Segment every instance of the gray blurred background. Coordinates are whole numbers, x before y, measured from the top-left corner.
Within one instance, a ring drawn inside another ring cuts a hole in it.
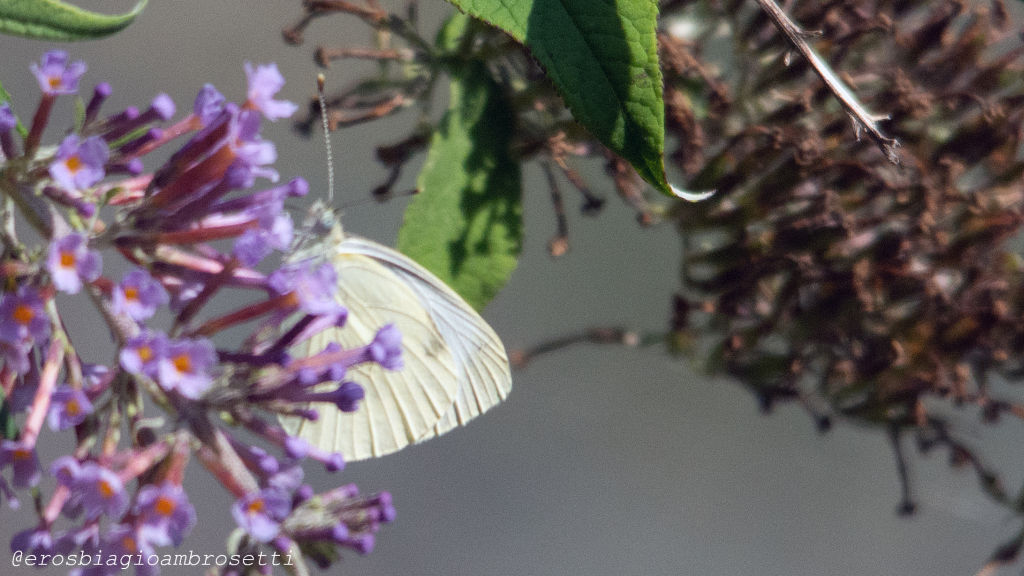
[[[940,455],[912,458],[912,477],[920,512],[909,518],[897,517],[899,486],[892,455],[882,431],[840,426],[822,437],[800,409],[785,406],[765,418],[753,398],[731,381],[706,378],[659,348],[637,349],[584,345],[546,355],[515,374],[510,400],[463,429],[380,460],[358,463],[333,476],[314,471],[308,477],[319,489],[354,481],[365,491],[391,490],[398,513],[397,521],[381,531],[375,552],[366,558],[349,553],[330,573],[397,576],[446,575],[679,575],[723,576],[888,574],[942,576],[975,574],[998,543],[1014,534],[1018,523],[981,496],[970,471],[952,471]],[[672,228],[639,229],[594,165],[583,167],[595,190],[610,200],[599,219],[583,219],[570,210],[572,251],[557,261],[546,255],[554,224],[543,174],[534,166],[525,167],[525,248],[518,270],[484,314],[510,348],[520,348],[597,325],[622,324],[645,332],[666,328],[671,294],[678,286],[679,238]],[[314,86],[313,46],[319,42],[348,46],[367,45],[370,31],[354,19],[324,18],[313,25],[302,48],[285,46],[279,30],[300,16],[300,1],[250,2],[239,0],[185,3],[154,0],[135,25],[110,39],[59,46],[90,65],[82,93],[106,79],[116,90],[105,111],[147,104],[156,92],[167,91],[184,111],[203,83],[212,82],[230,99],[244,99],[243,61],[277,62],[288,83],[282,96],[305,106]],[[344,203],[347,230],[393,245],[404,199],[383,206],[362,200],[387,174],[373,159],[373,146],[402,137],[415,121],[414,112],[334,134],[340,201]],[[182,547],[201,553],[220,553],[231,522],[229,495],[195,462],[186,483],[200,523]],[[27,66],[54,44],[0,36],[0,77],[23,115],[30,114],[38,93]],[[324,190],[326,179],[321,139],[301,140],[283,120],[263,133],[278,144],[281,177],[305,176],[315,190]],[[971,440],[991,462],[1011,463],[1019,453],[1021,423],[1008,421],[994,431],[979,425]],[[11,569],[6,543],[12,533],[31,524],[31,512],[0,510],[0,574],[34,573],[29,568]],[[369,64],[345,63],[327,72],[336,88],[370,70]],[[97,337],[79,347],[89,361],[109,362],[113,351]],[[452,9],[440,0],[421,1],[426,29]],[[55,142],[66,125],[71,100],[61,100],[46,142]],[[47,429],[41,455],[47,463],[66,446]],[[131,3],[95,1],[81,5],[113,12]],[[1004,477],[1010,490],[1020,485],[1024,471],[1019,464]],[[396,190],[413,188],[416,170],[409,169]],[[183,568],[163,570],[167,576],[195,573]],[[80,310],[86,328],[91,314]]]

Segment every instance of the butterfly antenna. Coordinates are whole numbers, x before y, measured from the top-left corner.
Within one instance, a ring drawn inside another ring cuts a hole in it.
[[[328,196],[329,204],[333,205],[334,187],[334,166],[327,114],[327,110],[325,94],[325,77],[322,73],[317,75],[317,84],[320,113],[324,137],[324,142],[327,156],[328,178]]]
[[[328,129],[329,127],[326,112],[325,85],[326,81],[323,74],[317,74],[317,92],[324,137],[324,141],[327,158],[328,180],[328,203],[333,205],[334,179],[333,157]],[[292,255],[302,252],[308,240],[322,235],[324,231],[320,229],[322,224],[321,215],[313,206],[307,210],[304,232],[298,236],[297,240],[289,251]],[[319,199],[314,205],[319,204]]]

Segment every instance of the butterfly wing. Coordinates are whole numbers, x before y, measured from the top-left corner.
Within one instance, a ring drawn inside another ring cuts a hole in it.
[[[325,330],[310,339],[306,353],[317,353],[330,342],[336,342],[345,348],[360,347],[371,341],[379,327],[387,323],[395,323],[402,335],[403,368],[395,371],[386,370],[375,364],[368,363],[351,370],[346,377],[364,386],[365,397],[357,411],[346,413],[329,404],[316,404],[319,419],[313,421],[292,417],[281,418],[286,430],[305,439],[322,450],[342,453],[348,462],[381,456],[398,450],[430,433],[455,403],[458,385],[456,363],[444,337],[425,308],[421,305],[418,294],[387,265],[372,257],[349,251],[341,244],[329,243],[324,248],[338,274],[338,301],[350,310],[345,326]]]
[[[440,435],[488,410],[506,398],[512,387],[509,363],[503,344],[491,327],[455,292],[433,274],[403,254],[374,242],[356,237],[348,237],[341,242],[339,253],[366,256],[382,264],[401,279],[416,295],[422,307],[429,315],[453,358],[457,382],[457,389],[453,403],[440,420],[416,440],[421,441]]]

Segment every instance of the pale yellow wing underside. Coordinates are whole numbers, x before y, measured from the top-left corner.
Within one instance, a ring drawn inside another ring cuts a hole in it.
[[[329,403],[314,405],[320,417],[315,421],[293,418],[284,421],[286,428],[323,450],[342,453],[348,461],[381,456],[401,449],[429,432],[450,408],[455,399],[457,380],[453,358],[430,317],[410,288],[396,278],[385,266],[366,256],[339,254],[331,259],[338,272],[337,300],[348,309],[348,319],[343,327],[325,330],[309,341],[309,353],[319,352],[330,342],[336,342],[344,348],[355,348],[370,343],[379,327],[393,322],[402,334],[404,367],[400,370],[388,371],[374,364],[364,364],[350,371],[345,377],[364,387],[365,397],[358,410],[345,414]]]
[[[402,334],[404,367],[396,371],[387,371],[373,364],[350,371],[347,378],[361,384],[367,394],[356,413],[343,413],[330,404],[316,404],[319,419],[313,422],[296,418],[281,418],[286,429],[324,450],[342,453],[348,461],[381,456],[446,432],[496,405],[508,395],[512,385],[507,357],[501,341],[487,323],[451,289],[425,269],[398,252],[365,239],[351,237],[324,247],[338,274],[338,301],[350,310],[344,327],[327,330],[310,340],[308,351],[320,351],[331,340],[347,348],[361,346],[371,341],[380,325],[395,323]]]
[[[369,256],[386,265],[414,291],[433,320],[454,358],[458,381],[458,388],[454,404],[433,429],[417,441],[421,441],[440,435],[488,410],[506,398],[512,385],[509,363],[504,346],[498,336],[485,320],[454,291],[430,272],[406,256],[394,250],[359,237],[348,237],[341,244],[343,252]]]

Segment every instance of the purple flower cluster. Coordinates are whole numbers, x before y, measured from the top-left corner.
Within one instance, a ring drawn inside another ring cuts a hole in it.
[[[209,84],[201,89],[188,116],[169,125],[177,110],[169,97],[159,94],[144,111],[132,107],[106,116],[102,107],[113,91],[108,83],[97,84],[86,103],[82,123],[53,149],[39,145],[57,97],[77,93],[86,66],[55,50],[31,67],[43,93],[26,135],[21,139],[11,107],[0,103],[0,190],[19,213],[1,216],[24,219],[47,244],[27,246],[14,229],[0,230],[4,250],[0,266],[0,382],[5,409],[0,429],[16,429],[15,436],[0,439],[0,497],[16,507],[18,490],[40,490],[39,523],[15,535],[11,547],[26,553],[82,551],[149,555],[158,547],[181,545],[198,519],[182,484],[192,457],[221,482],[235,503],[231,511],[245,538],[239,546],[267,546],[286,554],[306,543],[326,543],[368,553],[379,526],[395,516],[388,494],[362,498],[352,485],[317,495],[303,480],[302,462],[317,461],[331,472],[343,468],[343,458],[290,435],[275,422],[278,414],[316,419],[315,403],[329,403],[347,411],[355,410],[363,396],[361,385],[344,379],[352,366],[372,362],[391,370],[401,368],[401,336],[394,326],[383,326],[375,340],[353,350],[333,345],[305,358],[292,358],[288,351],[320,330],[343,325],[349,312],[335,299],[337,279],[332,265],[283,259],[275,271],[261,272],[271,254],[290,250],[294,227],[284,199],[305,195],[309,187],[301,178],[279,184],[274,144],[260,137],[261,121],[290,117],[297,106],[275,98],[284,81],[275,65],[244,66],[249,83],[246,102],[233,104]],[[84,293],[98,308],[118,350],[114,365],[95,364],[78,356],[62,315],[63,298]],[[45,420],[54,433],[74,429],[77,445],[72,453],[43,465],[35,448]],[[102,252],[121,256],[131,265],[120,279],[104,277]],[[147,172],[143,161],[149,153],[185,140],[158,169]],[[44,219],[32,208],[40,200],[20,196],[37,190],[52,207]],[[227,330],[248,332],[241,345],[222,337]],[[214,300],[232,306],[227,313],[210,313]],[[162,419],[143,417],[156,406],[166,414]],[[157,574],[156,566],[138,566],[137,574]],[[47,469],[52,485],[42,480]]]

